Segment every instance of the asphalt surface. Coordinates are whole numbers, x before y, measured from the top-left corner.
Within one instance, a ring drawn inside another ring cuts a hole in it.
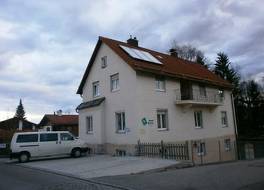
[[[0,190],[113,190],[126,189],[109,185],[105,185],[87,181],[70,177],[59,175],[52,173],[34,169],[26,168],[19,165],[15,163],[5,163],[0,160]]]
[[[190,190],[257,190],[264,190],[264,159],[260,160],[248,161],[243,161],[228,163],[181,169],[173,169],[167,171],[141,174],[105,177],[96,178],[85,180],[53,173],[25,167],[15,163],[9,164],[0,161],[0,190],[102,190],[114,190],[118,189],[129,190],[173,190],[177,189]]]
[[[180,169],[175,169],[167,171],[161,172],[141,174],[97,178],[94,180],[110,183],[122,185],[132,188],[136,190],[173,190],[177,189],[186,190],[264,190],[264,159],[260,160],[248,161],[243,161],[228,163],[211,165],[196,167]]]

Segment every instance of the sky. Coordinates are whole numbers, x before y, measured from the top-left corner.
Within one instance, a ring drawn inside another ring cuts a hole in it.
[[[20,98],[22,99],[28,120],[38,123],[44,114],[52,113],[60,108],[65,113],[76,114],[75,109],[82,100],[76,92],[99,36],[103,36],[123,41],[127,40],[131,34],[139,39],[140,46],[163,52],[168,52],[174,40],[179,44],[191,44],[204,52],[211,62],[215,61],[217,53],[221,51],[227,53],[233,66],[239,70],[244,80],[252,79],[263,83],[264,71],[264,0],[187,0],[183,1],[167,0],[135,0],[131,1],[119,0],[99,0],[95,1],[83,0],[47,0],[43,1],[29,0],[0,0],[0,121],[14,116]]]

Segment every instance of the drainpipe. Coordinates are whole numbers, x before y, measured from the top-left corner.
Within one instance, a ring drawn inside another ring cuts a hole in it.
[[[238,134],[237,127],[236,116],[236,112],[234,102],[233,94],[231,92],[231,98],[232,110],[233,118],[235,137],[235,141],[234,145],[236,146],[234,146],[235,152],[235,160],[238,160],[238,148],[237,144]]]

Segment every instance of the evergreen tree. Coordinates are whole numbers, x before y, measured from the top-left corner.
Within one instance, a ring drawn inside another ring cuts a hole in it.
[[[25,113],[24,109],[21,98],[18,106],[18,108],[17,106],[15,117],[19,118],[20,119],[25,119]]]
[[[196,58],[196,62],[201,65],[202,65],[207,68],[208,68],[208,64],[206,63],[206,59],[203,54],[198,54]]]
[[[232,84],[234,85],[233,93],[235,98],[238,96],[239,92],[239,83],[240,77],[239,75],[231,65],[231,61],[230,63],[228,56],[224,53],[222,52],[218,52],[216,62],[214,70],[215,74],[219,75],[222,78],[228,81]]]

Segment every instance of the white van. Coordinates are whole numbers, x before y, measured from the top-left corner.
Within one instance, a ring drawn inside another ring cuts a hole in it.
[[[27,162],[30,158],[39,157],[55,156],[62,155],[70,155],[74,157],[80,157],[82,153],[88,152],[89,148],[81,140],[75,137],[67,131],[52,131],[48,132],[41,131],[43,132],[19,132],[14,134],[11,143],[11,153],[10,158],[18,158],[20,162]]]

